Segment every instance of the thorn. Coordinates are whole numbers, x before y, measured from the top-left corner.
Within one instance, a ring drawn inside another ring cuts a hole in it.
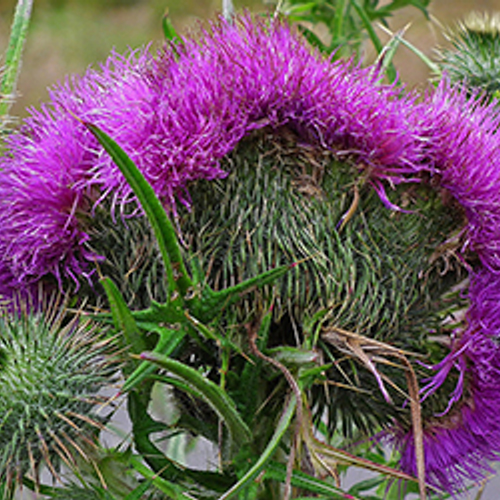
[[[105,430],[105,426],[99,422],[96,421],[92,419],[87,416],[71,411],[67,411],[67,415],[71,416],[83,421],[100,430]]]
[[[42,455],[45,461],[47,466],[54,478],[58,481],[60,481],[60,478],[55,469],[50,459],[50,451],[44,438],[40,430],[37,425],[36,432],[37,436],[40,441],[42,450]]]
[[[29,441],[27,444],[29,463],[30,461],[30,468],[31,468],[35,485],[36,493],[39,494],[39,479],[38,477],[36,464],[33,456],[31,444]]]
[[[98,467],[94,460],[92,460],[90,461],[96,472],[96,473],[98,476],[102,486],[103,486],[104,490],[108,490],[108,487],[101,472]]]
[[[81,448],[68,434],[61,430],[60,431],[61,435],[63,436],[66,441],[74,447],[84,460],[88,462],[92,460],[88,457],[88,456]]]
[[[55,449],[56,452],[61,459],[68,467],[71,471],[77,465],[74,458],[69,451],[64,445],[57,435],[53,431],[49,431],[49,433],[56,443],[60,449]]]

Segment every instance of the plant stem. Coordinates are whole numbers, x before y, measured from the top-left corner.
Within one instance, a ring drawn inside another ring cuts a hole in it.
[[[18,0],[11,29],[8,47],[6,52],[4,65],[5,69],[2,76],[0,86],[0,94],[3,98],[0,102],[0,119],[5,123],[5,117],[8,113],[12,105],[19,73],[20,73],[22,52],[25,44],[26,36],[32,10],[33,0]]]

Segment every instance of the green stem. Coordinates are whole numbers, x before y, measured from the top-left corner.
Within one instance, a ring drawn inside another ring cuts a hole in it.
[[[376,49],[379,55],[383,49],[383,45],[376,33],[368,16],[366,12],[359,4],[357,0],[354,0],[352,3],[353,6],[360,18],[373,44]]]
[[[3,98],[0,102],[0,117],[5,117],[11,108],[18,78],[20,72],[22,56],[22,52],[24,47],[33,4],[33,0],[18,0],[16,8],[7,50],[5,55],[4,70],[0,85],[0,93]]]
[[[335,39],[339,44],[343,39],[343,22],[345,18],[345,12],[346,8],[347,0],[337,0],[335,11],[334,20],[334,27],[333,25],[334,30],[333,34]]]
[[[352,4],[357,13],[361,19],[363,25],[367,31],[370,39],[372,42],[379,55],[383,53],[384,47],[381,41],[377,35],[369,18],[366,12],[359,4],[357,0],[353,0]],[[397,78],[397,73],[395,67],[391,61],[387,68],[387,74],[389,81],[394,82]]]

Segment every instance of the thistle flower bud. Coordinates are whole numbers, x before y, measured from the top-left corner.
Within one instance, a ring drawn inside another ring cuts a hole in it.
[[[453,29],[448,30],[447,36],[452,48],[444,48],[438,51],[438,63],[442,70],[453,83],[462,83],[473,92],[481,91],[491,95],[500,90],[500,14],[482,14],[475,12],[470,14]]]
[[[102,419],[94,412],[102,399],[98,392],[111,383],[117,368],[117,360],[112,354],[112,342],[103,335],[91,321],[83,319],[80,313],[70,315],[60,301],[53,301],[43,313],[22,311],[15,315],[5,311],[0,315],[0,351],[2,355],[2,366],[0,372],[0,413],[2,417],[0,428],[0,479],[12,485],[17,484],[26,473],[37,482],[42,465],[46,466],[56,478],[61,464],[72,467],[76,454],[85,454],[82,442],[91,443],[101,426]]]

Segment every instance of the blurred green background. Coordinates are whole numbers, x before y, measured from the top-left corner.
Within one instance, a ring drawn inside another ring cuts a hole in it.
[[[82,73],[90,65],[104,61],[113,48],[120,52],[126,51],[128,47],[136,48],[151,42],[155,45],[160,45],[163,38],[161,27],[161,19],[167,10],[177,30],[183,34],[196,27],[197,22],[214,16],[221,8],[221,3],[215,0],[55,0],[34,0],[33,15],[26,46],[22,71],[18,87],[20,98],[13,111],[14,114],[23,114],[23,108],[37,103],[46,98],[46,87],[63,78],[68,73]],[[16,0],[0,0],[0,55],[5,51],[16,2]],[[265,8],[260,0],[236,0],[235,4],[238,9],[248,7]]]
[[[33,14],[19,86],[19,99],[12,113],[23,116],[25,107],[37,104],[47,96],[46,88],[70,73],[82,73],[91,64],[96,64],[106,58],[112,48],[123,52],[129,47],[136,48],[150,42],[157,46],[162,42],[161,19],[167,9],[176,29],[183,34],[196,29],[197,22],[208,19],[220,12],[222,0],[35,0]],[[420,12],[410,7],[403,9],[390,23],[391,29],[397,30],[411,22],[405,37],[429,55],[437,44],[445,44],[441,25],[451,25],[472,10],[481,11],[500,11],[500,0],[433,0],[430,7],[431,21],[426,20]],[[423,85],[428,75],[427,69],[419,59],[405,48],[400,48],[396,58],[396,66],[403,80],[410,85]],[[0,54],[5,49],[16,0],[0,0]],[[272,10],[274,0],[233,0],[238,10],[246,8],[252,11]],[[365,56],[365,61],[374,56],[368,52]]]

